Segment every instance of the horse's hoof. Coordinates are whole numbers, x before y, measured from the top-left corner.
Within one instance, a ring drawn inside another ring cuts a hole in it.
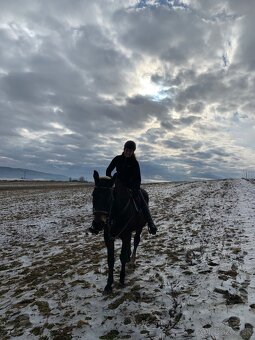
[[[125,288],[125,283],[121,281],[119,283],[119,288]]]
[[[103,292],[104,295],[108,295],[112,293],[112,287],[110,287],[106,286]]]

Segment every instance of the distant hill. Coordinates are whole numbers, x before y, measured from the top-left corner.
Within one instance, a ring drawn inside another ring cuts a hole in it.
[[[14,179],[37,180],[50,180],[63,181],[67,181],[68,179],[69,178],[63,175],[46,173],[27,169],[19,168],[4,167],[0,166],[0,180],[5,180],[3,179],[10,180]]]

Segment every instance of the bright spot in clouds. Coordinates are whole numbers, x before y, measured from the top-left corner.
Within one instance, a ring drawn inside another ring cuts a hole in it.
[[[163,87],[152,82],[150,76],[145,75],[141,80],[140,78],[140,90],[138,87],[137,92],[137,94],[139,94],[143,96],[147,96],[151,97],[155,100],[159,100],[163,99],[167,97],[167,94],[164,92],[169,88],[167,87]]]

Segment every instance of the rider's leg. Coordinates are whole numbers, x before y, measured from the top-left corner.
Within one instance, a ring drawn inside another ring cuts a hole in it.
[[[142,193],[140,189],[138,194],[141,202],[141,209],[143,213],[145,218],[146,218],[148,225],[149,232],[154,235],[156,234],[157,230],[157,228],[154,223],[152,219],[148,204],[147,203],[144,198]]]

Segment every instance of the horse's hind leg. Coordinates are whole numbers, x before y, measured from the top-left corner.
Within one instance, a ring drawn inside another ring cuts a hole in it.
[[[130,261],[131,249],[131,233],[129,233],[126,237],[122,239],[122,245],[120,257],[121,263],[120,282],[120,283],[123,287],[125,283],[125,273],[126,263]]]
[[[107,284],[104,290],[105,293],[110,293],[112,290],[112,286],[114,279],[113,280],[114,264],[114,260],[115,262],[114,255],[114,240],[105,239],[105,243],[107,248],[107,252],[108,268],[108,275]]]
[[[140,237],[142,229],[139,229],[138,231],[137,229],[134,237],[134,245],[132,254],[131,259],[132,263],[134,263],[135,262],[137,249],[140,242]]]

